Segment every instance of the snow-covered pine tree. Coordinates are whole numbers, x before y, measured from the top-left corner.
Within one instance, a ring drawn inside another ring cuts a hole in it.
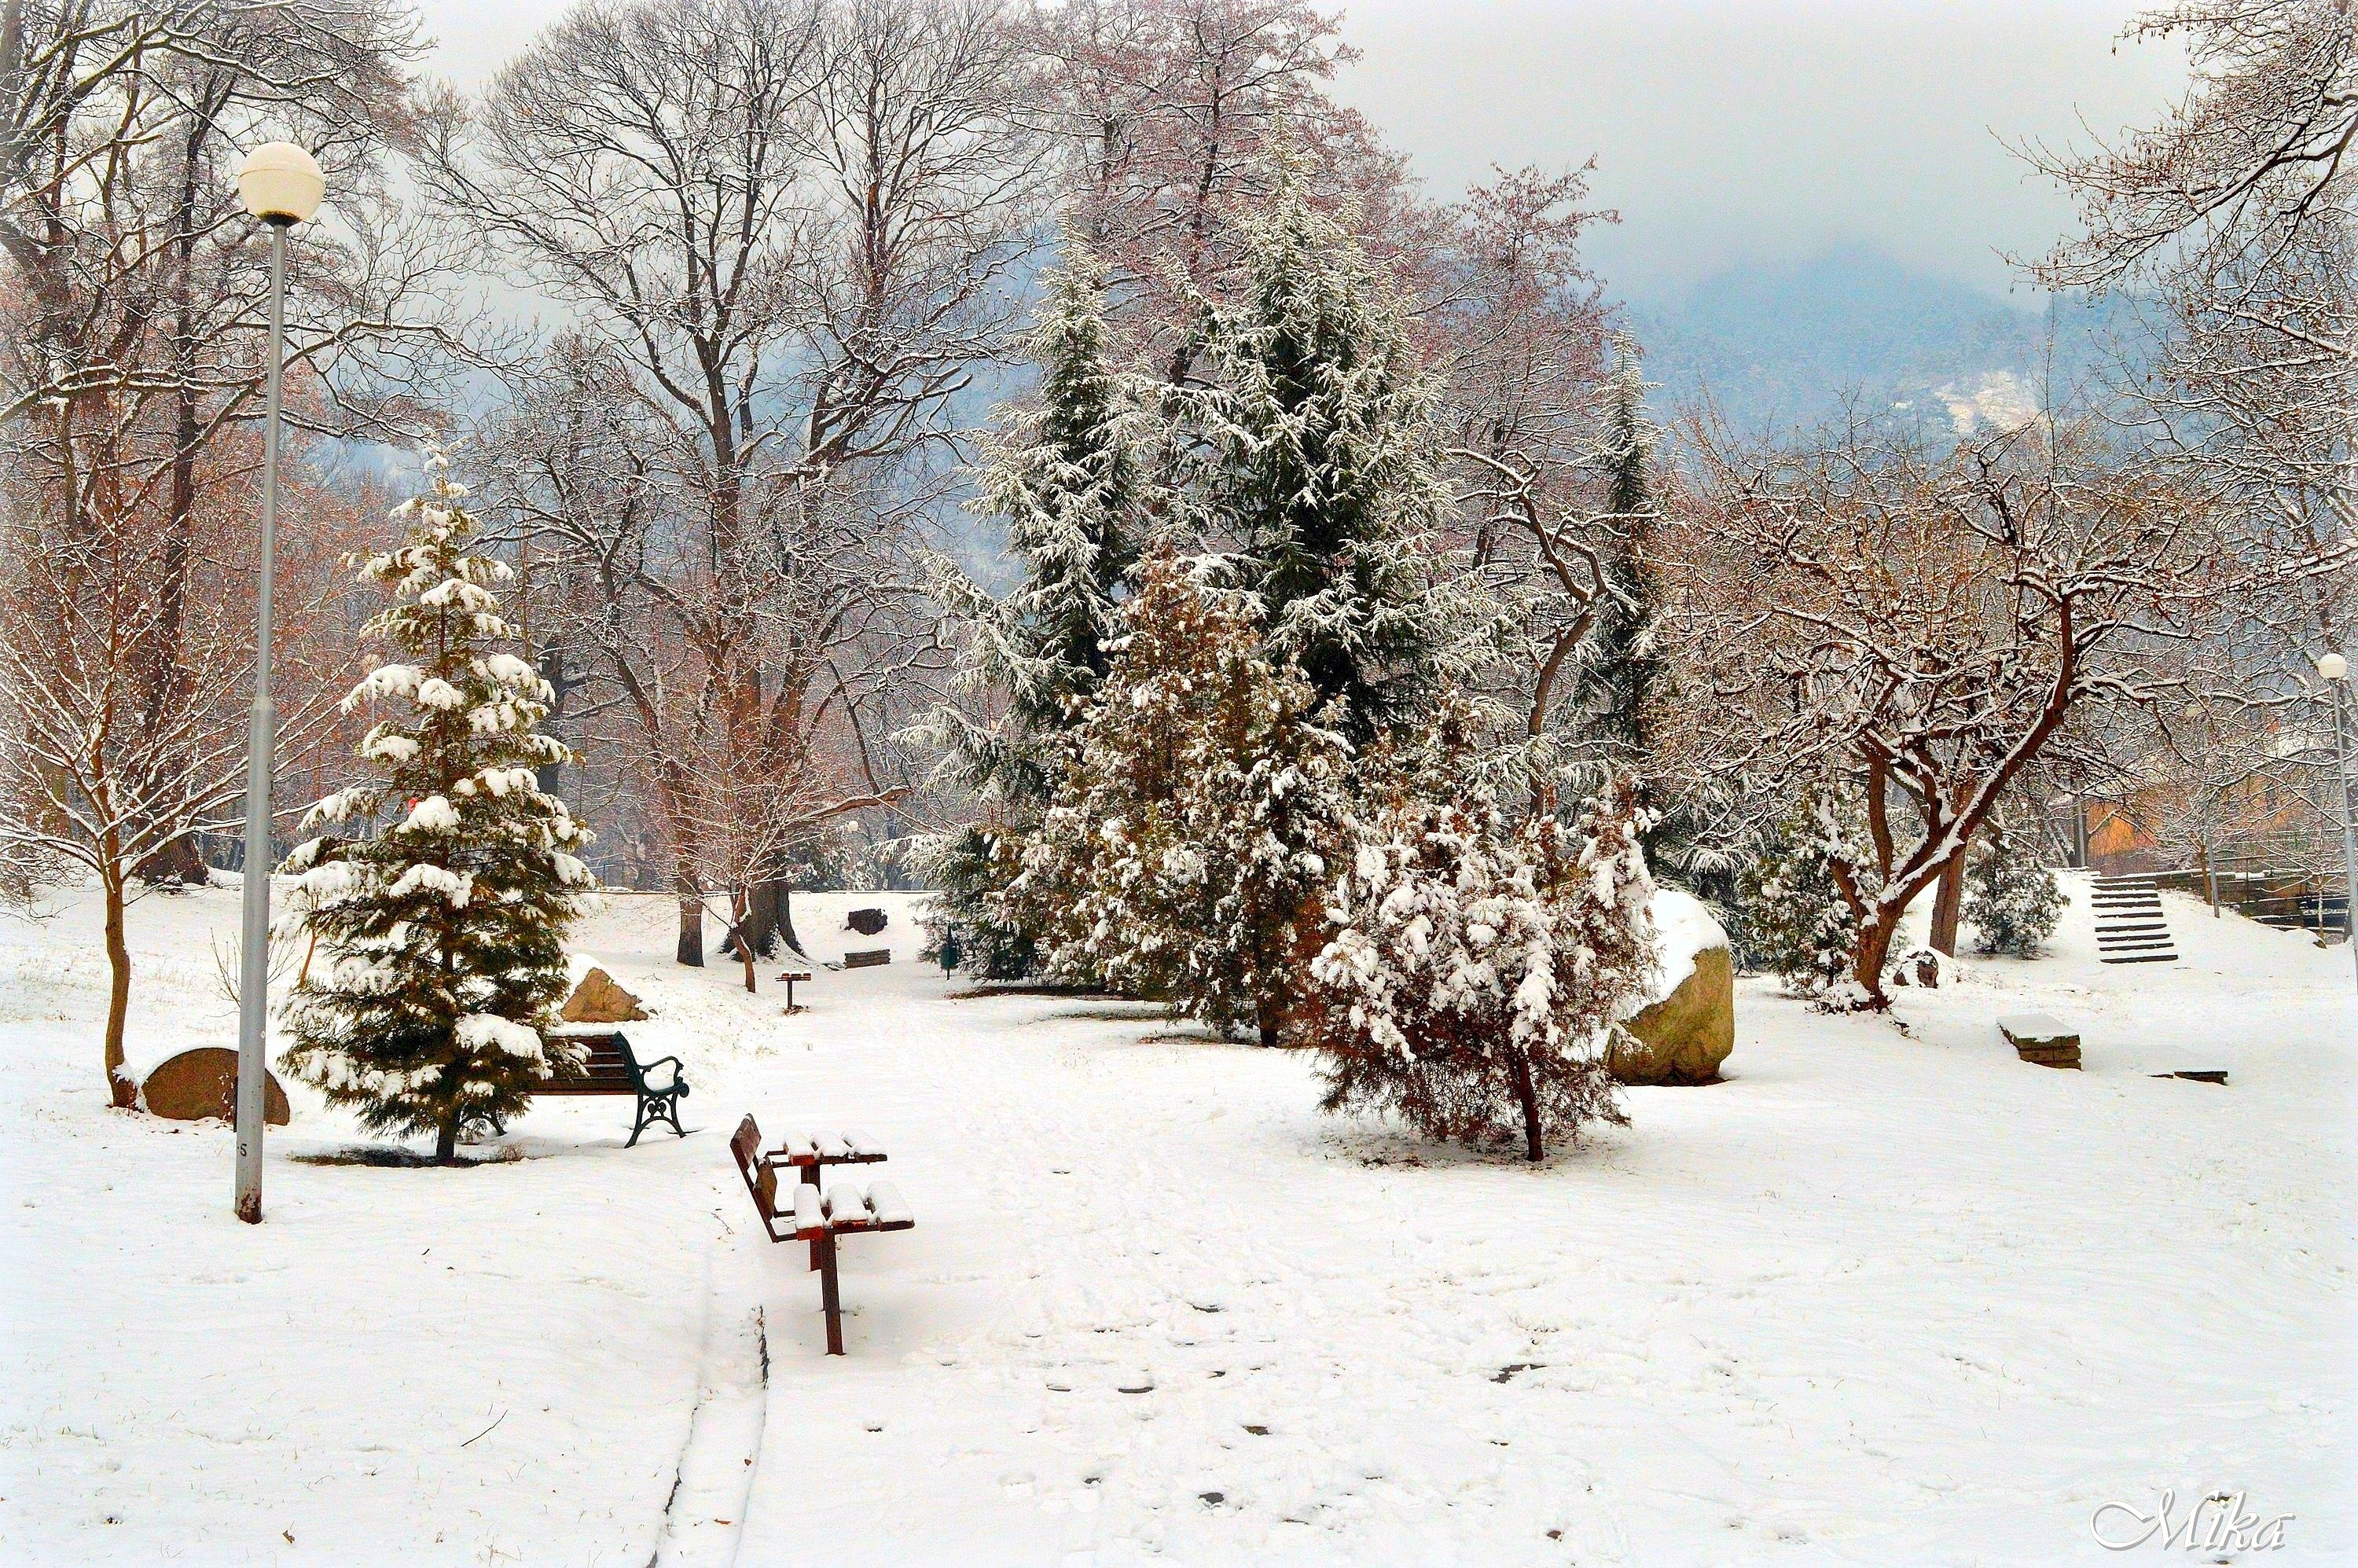
[[[374,836],[314,838],[297,848],[285,865],[299,878],[287,917],[318,935],[320,959],[287,1001],[287,1066],[376,1130],[434,1133],[438,1161],[451,1161],[462,1125],[503,1120],[523,1110],[535,1086],[573,1061],[540,1031],[568,992],[564,937],[593,878],[572,852],[590,839],[561,801],[537,788],[535,768],[571,759],[562,743],[535,730],[552,694],[528,663],[498,646],[516,639],[491,589],[510,575],[505,564],[471,551],[476,525],[440,452],[427,452],[426,492],[395,509],[408,527],[401,546],[366,561],[361,577],[382,586],[391,600],[362,633],[392,643],[406,660],[380,666],[346,697],[347,708],[376,703],[386,710],[358,747],[374,776],[319,801],[303,826],[386,823]]]
[[[1281,160],[1269,205],[1245,226],[1247,279],[1233,308],[1206,308],[1205,368],[1212,384],[1176,396],[1184,426],[1195,441],[1190,498],[1235,554],[1238,585],[1260,598],[1274,659],[1299,668],[1322,698],[1342,703],[1347,733],[1357,744],[1413,716],[1447,680],[1472,633],[1470,603],[1432,570],[1436,526],[1450,510],[1434,384],[1421,368],[1394,291],[1347,228],[1312,203],[1301,170]]]
[[[1350,752],[1308,682],[1271,663],[1244,596],[1204,586],[1186,565],[1164,556],[1149,562],[1122,616],[1123,633],[1103,687],[1065,743],[1056,795],[1006,897],[1011,924],[1040,931],[1052,972],[1165,1000],[1174,1014],[1196,1018],[1228,1033],[1249,1026],[1271,1045],[1293,1022],[1303,973],[1318,943],[1320,898],[1343,818]]]
[[[1549,1139],[1574,1138],[1589,1121],[1622,1121],[1607,1062],[1613,1030],[1642,998],[1652,961],[1651,884],[1639,844],[1645,818],[1626,779],[1593,799],[1570,830],[1549,813],[1509,824],[1493,800],[1477,795],[1439,801],[1407,794],[1354,827],[1354,844],[1327,910],[1332,936],[1311,968],[1316,988],[1311,1039],[1324,1053],[1329,1111],[1364,1108],[1397,1114],[1428,1135],[1476,1141],[1519,1128],[1527,1159],[1541,1160]]]
[[[2059,923],[2064,902],[2053,871],[2039,863],[2023,839],[2010,832],[2002,818],[1993,817],[1982,835],[1982,844],[1968,869],[1965,916],[1974,928],[1976,951],[1984,955],[2004,954],[2025,958],[2035,958]]]
[[[1652,749],[1648,713],[1659,659],[1653,647],[1656,595],[1650,555],[1656,506],[1651,469],[1657,432],[1644,411],[1645,384],[1636,343],[1625,337],[1617,341],[1615,368],[1605,390],[1603,443],[1608,479],[1606,507],[1616,534],[1605,558],[1611,591],[1600,607],[1594,659],[1587,671],[1595,695],[1592,704],[1594,735],[1618,767],[1639,766]]]
[[[965,964],[986,979],[1018,979],[1035,966],[1033,933],[1006,924],[992,903],[1011,878],[1048,793],[1046,740],[1069,727],[1107,671],[1119,600],[1146,525],[1152,489],[1143,451],[1154,436],[1132,382],[1109,354],[1101,265],[1076,238],[1066,237],[1062,267],[1049,274],[1029,350],[1042,377],[1037,392],[988,442],[973,509],[1005,520],[1007,548],[1023,564],[1023,579],[1006,599],[994,598],[945,562],[937,593],[966,628],[957,686],[991,715],[979,721],[959,707],[944,706],[917,728],[946,756],[938,782],[955,783],[977,795],[986,817],[919,846],[920,860],[942,891],[932,917],[934,941],[957,928]]]
[[[1824,786],[1812,790],[1798,809],[1769,826],[1736,874],[1736,899],[1728,925],[1732,942],[1745,968],[1779,976],[1797,993],[1826,998],[1844,984],[1855,935],[1852,919],[1834,877],[1834,860],[1849,846],[1847,827],[1835,789]]]

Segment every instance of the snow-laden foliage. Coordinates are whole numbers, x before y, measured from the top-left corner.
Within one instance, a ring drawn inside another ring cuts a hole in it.
[[[1043,378],[1035,399],[1015,411],[985,444],[986,463],[978,476],[974,510],[1004,520],[1008,550],[1023,564],[1023,579],[1005,599],[994,598],[946,561],[936,563],[936,594],[965,631],[956,685],[963,703],[936,709],[917,730],[945,753],[936,779],[975,793],[987,819],[919,844],[918,862],[943,891],[930,918],[936,943],[955,927],[968,964],[985,979],[1012,979],[1032,971],[1035,962],[1034,933],[1008,924],[990,905],[1012,876],[1050,788],[1049,740],[1070,726],[1107,673],[1123,584],[1137,557],[1152,491],[1146,451],[1154,431],[1133,382],[1109,357],[1101,266],[1077,241],[1067,240],[1063,267],[1050,275],[1029,348]]]
[[[1747,968],[1779,976],[1793,991],[1840,1006],[1846,1001],[1855,935],[1854,922],[1835,878],[1835,863],[1858,858],[1855,837],[1833,787],[1814,789],[1798,809],[1768,826],[1736,874],[1737,901],[1728,924],[1736,952]]]
[[[1187,565],[1163,557],[1145,568],[1103,686],[1064,745],[1055,795],[1001,904],[1011,924],[1039,932],[1051,972],[1166,1000],[1174,1011],[1230,1033],[1250,1023],[1264,1044],[1275,1044],[1293,1016],[1301,976],[1318,943],[1320,898],[1344,816],[1350,753],[1310,683],[1271,663],[1247,600],[1204,585]]]
[[[405,662],[383,666],[353,687],[346,706],[383,711],[358,748],[371,776],[317,803],[303,826],[353,825],[358,835],[319,837],[297,847],[284,866],[297,881],[284,920],[317,935],[322,958],[286,1003],[287,1065],[375,1130],[435,1133],[446,1160],[464,1122],[499,1122],[522,1111],[534,1086],[571,1062],[540,1030],[568,990],[563,939],[593,878],[574,853],[590,839],[560,800],[538,790],[535,769],[570,759],[566,747],[537,730],[552,693],[525,662],[493,646],[519,634],[500,614],[492,586],[510,575],[504,564],[470,551],[476,527],[439,452],[427,454],[427,492],[395,510],[408,524],[402,546],[366,561],[361,573],[391,598],[362,635],[392,643]]]
[[[1444,474],[1437,384],[1422,371],[1391,286],[1342,224],[1313,203],[1298,171],[1283,164],[1267,212],[1245,223],[1247,281],[1234,308],[1206,307],[1206,389],[1178,397],[1181,427],[1192,439],[1188,503],[1234,551],[1238,585],[1260,599],[1273,661],[1296,666],[1324,699],[1338,700],[1355,743],[1410,719],[1456,675],[1485,625],[1474,600],[1439,570],[1438,528],[1454,505]]]
[[[1437,800],[1406,795],[1353,826],[1351,848],[1327,911],[1332,935],[1311,968],[1316,986],[1313,1041],[1325,1052],[1328,1110],[1368,1108],[1398,1114],[1427,1134],[1475,1141],[1520,1128],[1529,1159],[1541,1159],[1548,1139],[1574,1138],[1589,1121],[1621,1121],[1607,1062],[1615,1027],[1645,999],[1653,961],[1652,887],[1639,844],[1645,819],[1626,780],[1594,799],[1571,829],[1545,814],[1511,826],[1490,799]]]
[[[2013,835],[2000,820],[1984,837],[1984,841],[1968,865],[1965,915],[1975,930],[1975,950],[1985,955],[2007,955],[2026,958],[2036,957],[2059,922],[2065,903],[2052,871],[2039,862],[2025,841]]]

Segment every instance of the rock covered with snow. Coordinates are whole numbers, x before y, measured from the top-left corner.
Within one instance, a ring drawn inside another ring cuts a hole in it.
[[[1623,1033],[1610,1055],[1614,1076],[1624,1084],[1705,1084],[1716,1081],[1734,1044],[1734,971],[1727,936],[1706,905],[1677,888],[1657,888],[1651,906],[1657,935],[1657,961],[1650,1001],[1624,1022]]]

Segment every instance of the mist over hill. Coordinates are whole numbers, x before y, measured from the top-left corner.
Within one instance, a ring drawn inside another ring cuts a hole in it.
[[[2089,303],[2028,291],[2004,296],[1910,268],[1878,252],[1848,249],[1799,263],[1750,265],[1728,269],[1674,293],[1636,296],[1626,316],[1645,352],[1659,418],[1707,406],[1741,435],[1771,434],[1841,422],[1853,411],[1873,423],[1944,440],[2018,421],[2050,400],[2068,406],[2109,383],[2143,330],[2133,310],[2115,301]]]

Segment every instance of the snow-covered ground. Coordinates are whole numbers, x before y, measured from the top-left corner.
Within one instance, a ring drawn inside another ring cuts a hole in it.
[[[1535,1169],[1320,1115],[1308,1059],[1172,1033],[1146,1009],[1035,995],[964,1000],[915,951],[907,899],[798,896],[796,925],[817,958],[871,943],[841,929],[853,903],[888,906],[891,968],[822,973],[789,1019],[778,987],[745,997],[732,966],[676,969],[664,900],[614,899],[579,943],[652,1006],[633,1041],[687,1059],[690,1135],[624,1148],[624,1101],[547,1100],[512,1129],[513,1162],[449,1171],[307,1162],[359,1141],[301,1087],[269,1150],[266,1225],[231,1219],[229,1134],[105,1109],[95,1033],[105,995],[93,911],[77,903],[45,928],[0,924],[0,1060],[13,1109],[0,1153],[0,1563],[2028,1563],[2107,1559],[2087,1529],[2098,1505],[2243,1490],[2253,1515],[2292,1514],[2277,1562],[2358,1556],[2353,1509],[2352,1105],[2358,1027],[2348,955],[2168,900],[2181,965],[2103,968],[2076,896],[2052,958],[1964,962],[1943,989],[1903,994],[1898,1020],[1826,1019],[1746,981],[1726,1083],[1630,1092],[1631,1122]],[[848,1357],[823,1357],[816,1278],[759,1233],[724,1142],[747,1108],[769,1133],[849,1127],[883,1141],[919,1228],[844,1243]],[[137,905],[135,1055],[234,1038],[208,940],[235,925],[233,892]],[[2082,1026],[2084,1073],[2018,1064],[1989,1020],[2032,1006]],[[2222,1066],[2226,1088],[2148,1074]]]

